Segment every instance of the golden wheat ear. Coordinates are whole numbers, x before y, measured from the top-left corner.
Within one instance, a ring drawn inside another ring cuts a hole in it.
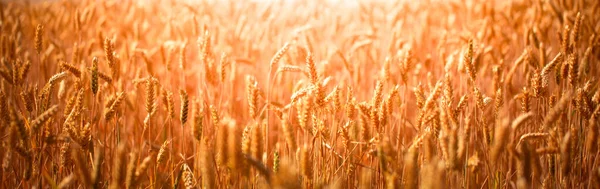
[[[186,125],[185,124],[187,121],[188,117],[189,101],[187,92],[184,90],[182,89],[179,91],[180,95],[181,104],[180,115],[180,120],[182,125]]]

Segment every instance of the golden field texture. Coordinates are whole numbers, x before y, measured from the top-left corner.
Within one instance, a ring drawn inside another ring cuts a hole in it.
[[[600,90],[599,86],[600,34],[600,0],[533,0],[363,1],[264,1],[260,2],[225,0],[181,1],[154,0],[133,1],[57,0],[48,2],[0,1],[0,137],[0,188],[600,188],[599,140]]]

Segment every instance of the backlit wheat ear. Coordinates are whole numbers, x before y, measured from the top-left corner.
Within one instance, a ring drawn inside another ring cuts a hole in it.
[[[338,112],[341,108],[340,95],[341,97],[341,91],[337,85],[332,92],[332,97],[331,97],[333,105],[333,109],[334,113]]]
[[[348,119],[354,119],[356,112],[356,104],[354,100],[352,99],[347,101],[345,107],[345,114]]]
[[[220,80],[222,83],[226,82],[226,70],[228,65],[230,64],[228,56],[225,52],[223,52],[220,57],[219,62],[219,75]]]
[[[471,38],[468,43],[467,49],[464,54],[463,57],[463,63],[465,67],[470,80],[473,81],[477,80],[476,79],[477,70],[476,69],[474,66],[473,57],[473,41]]]
[[[242,153],[247,155],[251,155],[250,148],[251,143],[250,136],[251,138],[251,133],[254,127],[256,127],[256,124],[249,124],[251,125],[246,125],[242,133],[242,138],[241,145]]]
[[[81,70],[78,68],[63,61],[63,62],[60,63],[60,67],[65,70],[66,70],[72,74],[76,77],[80,78],[81,76]]]
[[[172,95],[173,97],[173,93],[170,91],[166,91],[166,100],[167,110],[168,116],[171,120],[175,118],[174,101]]]
[[[444,95],[444,99],[446,102],[447,106],[451,108],[454,100],[453,93],[454,90],[452,84],[452,80],[450,74],[446,73],[443,81],[443,85],[444,89],[443,93]]]
[[[435,100],[438,99],[439,96],[441,91],[442,82],[440,81],[438,81],[426,100],[425,100],[423,109],[424,108],[426,110],[430,108],[432,108],[433,105]]]
[[[32,112],[36,102],[35,101],[34,92],[32,88],[25,88],[20,94],[21,99],[23,102],[27,111],[30,112]],[[2,100],[1,98],[0,100]]]
[[[529,140],[533,140],[543,138],[549,136],[549,134],[547,133],[528,133],[521,136],[517,145],[518,146],[524,141]]]
[[[11,67],[13,68],[9,68],[9,71],[7,71],[11,73],[6,73],[3,72],[3,74],[7,74],[6,76],[2,76],[9,78],[6,80],[11,80],[13,84],[17,84],[21,83],[19,79],[19,73],[18,75],[20,65],[22,64],[20,59],[14,62],[15,65]],[[9,76],[8,74],[9,74],[11,75]]]
[[[571,39],[570,43],[572,47],[570,48],[576,48],[578,42],[581,37],[581,32],[582,22],[584,18],[584,16],[579,12],[578,11],[574,22],[573,29],[570,34],[570,39]]]
[[[44,31],[44,26],[43,26],[40,24],[38,24],[36,28],[35,35],[35,49],[38,55],[40,55],[42,50],[43,40],[42,36]]]
[[[114,77],[116,72],[115,58],[113,54],[114,50],[114,48],[112,42],[109,38],[105,38],[103,44],[105,56],[107,63],[111,71],[111,77]]]
[[[98,90],[98,59],[99,58],[95,57],[92,59],[91,76],[91,86],[92,92],[95,96],[97,94]]]
[[[346,123],[346,125],[341,128],[339,132],[342,138],[343,144],[344,144],[344,148],[348,149],[350,146],[351,137],[350,136],[350,130],[349,132],[350,127],[354,127],[354,121],[350,121]]]
[[[566,62],[568,66],[568,80],[571,85],[571,86],[575,87],[579,81],[577,73],[578,75],[579,65],[579,60],[576,54],[572,53],[567,56]]]
[[[115,116],[117,110],[125,97],[125,93],[123,92],[119,92],[116,97],[114,101],[105,111],[105,120],[109,120],[114,116]]]
[[[183,170],[183,176],[184,184],[186,189],[193,189],[195,185],[195,179],[192,171],[188,165],[187,164],[183,164],[182,168]]]
[[[30,124],[34,131],[37,131],[42,124],[43,124],[51,118],[58,110],[58,105],[54,105],[41,114],[35,119],[30,123]]]
[[[209,108],[211,114],[211,118],[213,126],[217,127],[216,126],[220,123],[220,117],[216,108],[212,105],[210,105]]]
[[[167,153],[166,155],[167,148],[166,150],[168,143],[169,145],[171,141],[169,140],[165,141],[164,141],[160,148],[156,158],[156,162],[158,166],[159,165],[162,164],[165,160]]]
[[[200,42],[199,43],[200,48],[201,52],[201,59],[206,65],[206,58],[207,60],[209,53],[210,55],[211,47],[211,36],[209,31],[207,30],[206,29],[203,37],[202,37]]]
[[[378,80],[376,84],[376,86],[375,90],[373,94],[373,97],[371,102],[374,107],[379,107],[380,104],[382,100],[383,82]]]
[[[272,69],[279,61],[285,54],[289,48],[290,44],[291,43],[286,42],[282,47],[282,48],[278,50],[276,54],[274,55],[270,62],[269,67]]]
[[[250,118],[256,118],[258,110],[258,102],[259,92],[256,85],[257,85],[255,80],[253,77],[249,76],[246,79],[246,88],[249,113]]]
[[[542,78],[542,87],[546,88],[549,84],[548,79],[548,75],[552,69],[556,69],[554,68],[561,63],[564,56],[563,54],[559,52],[555,57],[555,58],[548,63],[541,71],[540,74]]]
[[[280,160],[279,153],[278,151],[275,151],[273,155],[273,169],[272,167],[273,173],[277,174],[277,173],[279,169]],[[278,144],[276,148],[277,150],[278,148]]]
[[[539,98],[543,94],[542,81],[543,77],[542,79],[540,72],[534,70],[533,76],[531,78],[531,83],[530,81],[532,92],[532,96],[535,98]]]
[[[98,71],[98,77],[103,80],[109,83],[111,83],[113,81],[112,77],[107,75],[103,73]]]
[[[522,90],[522,93],[517,96],[520,100],[520,102],[522,113],[525,113],[530,111],[530,97],[531,95],[529,91],[525,86]]]
[[[316,86],[317,84],[318,86],[318,77],[314,60],[313,53],[311,52],[309,52],[306,57],[306,63],[308,70],[309,74],[309,78],[312,84]]]
[[[569,42],[570,36],[570,30],[571,30],[569,26],[567,25],[565,25],[562,33],[561,34],[561,52],[566,55],[569,54],[570,54]]]
[[[182,125],[184,125],[187,121],[188,117],[189,101],[187,92],[184,90],[182,89],[179,91],[180,95],[181,103],[180,120]]]
[[[495,93],[494,106],[494,118],[498,118],[498,114],[504,103],[503,91],[500,87]]]
[[[203,132],[203,124],[204,114],[202,114],[200,107],[200,105],[198,101],[195,101],[194,103],[193,118],[193,132],[192,130],[195,139],[199,141],[201,141],[202,136]]]
[[[309,75],[302,67],[293,65],[280,65],[276,71],[274,76],[276,76],[280,74],[281,73],[288,72],[292,72],[303,73],[307,76]]]
[[[145,105],[146,111],[149,115],[150,115],[154,113],[156,106],[155,102],[156,98],[155,94],[156,94],[154,90],[155,90],[155,84],[152,77],[148,77],[147,79],[146,77],[145,83],[146,91],[145,89],[146,101]]]
[[[63,72],[56,74],[51,77],[48,82],[47,85],[52,86],[56,85],[56,83],[60,81],[66,77],[67,76],[67,72]]]
[[[315,101],[315,105],[319,106],[317,107],[322,107],[325,103],[325,90],[323,86],[319,83],[315,84],[317,85],[314,85],[315,88],[314,89],[312,92],[313,100]]]
[[[425,96],[422,90],[422,88],[420,84],[419,86],[418,86],[414,88],[413,89],[414,94],[416,98],[416,104],[419,109],[423,109],[425,104]]]
[[[291,103],[295,103],[296,102],[303,97],[310,93],[314,88],[312,87],[305,87],[307,88],[303,88],[299,90],[298,90],[291,95]]]
[[[386,57],[384,61],[384,65],[383,65],[381,73],[383,75],[381,76],[384,81],[389,82],[390,80],[390,65],[391,59],[390,57]]]
[[[375,107],[371,107],[369,112],[368,113],[369,118],[369,122],[372,127],[377,130],[379,130],[380,126],[379,118],[378,116],[379,112],[377,108]]]
[[[23,83],[29,72],[31,66],[31,62],[28,60],[24,63],[22,64],[18,71],[18,82],[19,80],[22,84]],[[591,48],[590,49],[591,51]]]

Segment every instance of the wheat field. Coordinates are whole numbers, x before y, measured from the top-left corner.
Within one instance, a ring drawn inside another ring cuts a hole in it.
[[[600,96],[600,15],[600,0],[535,0],[311,1],[272,0],[268,1],[212,0],[184,1],[156,0],[52,0],[48,1],[0,1],[0,138],[0,188],[398,188],[600,188],[599,136]]]

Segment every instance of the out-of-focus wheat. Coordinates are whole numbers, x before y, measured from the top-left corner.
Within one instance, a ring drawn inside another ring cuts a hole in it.
[[[600,174],[597,164],[600,106],[598,51],[600,36],[597,25],[599,4],[592,0],[568,1],[471,1],[464,3],[449,1],[366,1],[355,4],[349,2],[285,1],[274,3],[239,1],[235,2],[129,1],[66,1],[3,2],[0,6],[0,131],[5,140],[0,145],[0,188],[319,188],[592,188],[600,184]]]

